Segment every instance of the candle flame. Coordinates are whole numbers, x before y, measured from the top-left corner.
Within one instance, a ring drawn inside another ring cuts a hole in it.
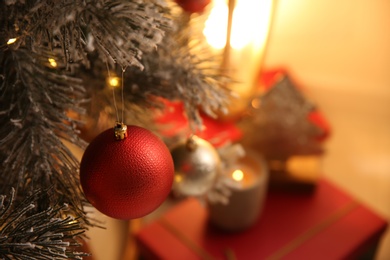
[[[235,170],[232,174],[232,178],[236,181],[238,182],[243,180],[244,176],[244,174],[242,170],[236,169],[238,170]]]

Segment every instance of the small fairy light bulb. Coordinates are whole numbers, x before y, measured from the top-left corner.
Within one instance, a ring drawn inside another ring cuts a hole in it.
[[[7,43],[8,45],[12,44],[16,42],[17,38],[12,38],[8,40]]]
[[[108,77],[107,81],[110,88],[116,88],[120,86],[120,78],[118,77],[117,77],[112,76]]]
[[[53,68],[57,67],[57,63],[55,59],[53,58],[49,58],[48,60],[50,64]]]
[[[232,176],[233,180],[234,180],[238,182],[242,181],[244,177],[244,175],[243,171],[242,171],[238,169],[236,170],[232,173]]]
[[[174,181],[177,183],[181,183],[183,180],[183,176],[179,175],[175,175],[174,177]]]

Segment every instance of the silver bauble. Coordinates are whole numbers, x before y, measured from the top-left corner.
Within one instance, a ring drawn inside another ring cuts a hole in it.
[[[213,185],[220,170],[221,164],[221,159],[216,149],[207,141],[196,136],[192,136],[185,142],[179,144],[171,150],[172,157],[174,162],[175,171],[175,175],[173,187],[173,191],[177,194],[187,196],[197,196],[204,195]]]

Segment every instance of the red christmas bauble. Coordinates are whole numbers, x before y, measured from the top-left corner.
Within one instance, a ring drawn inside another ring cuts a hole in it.
[[[191,13],[202,13],[207,5],[212,1],[210,0],[176,0],[176,3],[185,11]]]
[[[127,126],[127,138],[121,140],[117,140],[114,135],[114,129],[108,129],[97,136],[89,145],[85,151],[80,164],[80,180],[82,188],[87,199],[95,208],[106,215],[118,219],[132,219],[142,217],[148,214],[161,205],[171,191],[174,173],[174,164],[169,150],[161,139],[148,130],[137,126]]]

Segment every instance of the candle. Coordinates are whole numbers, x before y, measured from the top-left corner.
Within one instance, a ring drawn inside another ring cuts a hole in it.
[[[265,166],[265,161],[258,155],[251,151],[242,158],[230,169],[228,171],[228,177],[238,184],[236,187],[231,188],[232,193],[229,199],[229,203],[225,205],[217,203],[209,205],[209,218],[211,223],[215,226],[226,231],[240,231],[249,228],[257,222],[260,216],[266,194],[268,183],[268,172]]]

